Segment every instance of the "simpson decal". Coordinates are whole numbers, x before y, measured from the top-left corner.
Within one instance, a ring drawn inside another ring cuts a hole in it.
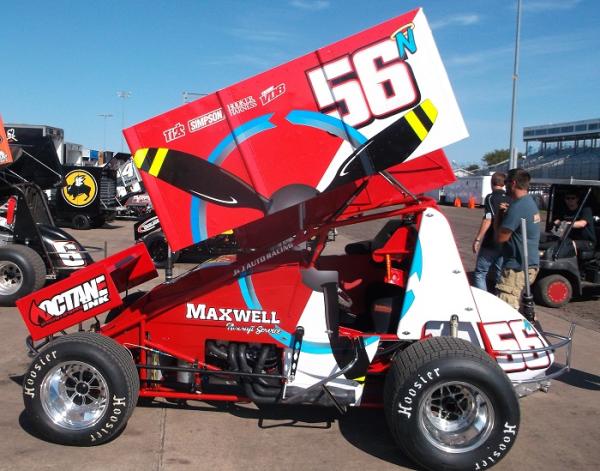
[[[194,118],[188,121],[188,129],[190,133],[196,132],[209,126],[225,119],[225,117],[222,107],[214,110],[200,116]]]

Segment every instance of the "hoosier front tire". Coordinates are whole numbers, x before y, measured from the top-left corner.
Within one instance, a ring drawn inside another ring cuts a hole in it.
[[[384,395],[386,417],[394,439],[403,453],[420,465],[429,470],[477,470],[489,468],[499,462],[508,452],[516,440],[520,419],[518,399],[508,378],[495,361],[481,349],[466,341],[457,338],[437,337],[413,344],[395,356],[386,381]]]
[[[23,379],[23,395],[26,412],[32,425],[41,436],[49,441],[65,445],[92,446],[104,443],[114,438],[125,426],[136,404],[139,390],[139,381],[136,367],[128,350],[108,337],[93,333],[75,333],[58,338],[43,348],[31,364]]]

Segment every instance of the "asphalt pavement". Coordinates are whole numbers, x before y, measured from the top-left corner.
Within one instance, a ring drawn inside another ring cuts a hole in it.
[[[92,448],[63,447],[40,440],[23,413],[20,380],[29,362],[24,345],[27,332],[16,308],[0,308],[0,421],[0,470],[158,470],[216,469],[221,470],[363,470],[367,469],[388,470],[415,469],[412,464],[396,452],[381,409],[352,410],[342,417],[331,409],[312,407],[257,408],[253,405],[211,404],[189,401],[186,405],[161,401],[137,407],[122,434],[110,443]],[[592,292],[589,299],[571,304],[562,311],[536,308],[545,330],[567,333],[569,323],[564,319],[574,319],[578,325],[575,335],[572,372],[553,382],[549,393],[538,393],[521,400],[521,426],[518,440],[509,454],[495,469],[502,470],[595,470],[600,468],[600,330],[598,297]],[[469,245],[480,220],[480,211],[455,208],[442,208],[452,224],[467,271],[473,266],[474,258]],[[102,247],[106,239],[110,254],[129,246],[133,239],[131,222],[115,221],[109,227],[90,231],[72,231],[83,244]],[[366,239],[377,230],[377,223],[341,229],[335,244],[338,248],[351,241]],[[180,264],[175,272],[187,269],[192,265]]]

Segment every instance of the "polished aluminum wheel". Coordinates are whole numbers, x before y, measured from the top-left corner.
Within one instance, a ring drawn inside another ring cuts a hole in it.
[[[14,294],[20,289],[23,283],[23,275],[19,266],[13,262],[7,261],[2,261],[0,264],[0,295],[7,296]]]
[[[462,453],[474,450],[484,443],[490,435],[494,425],[494,409],[488,397],[478,388],[472,384],[460,382],[448,382],[438,385],[425,396],[419,411],[419,427],[428,441],[437,448],[443,451],[451,453]]]
[[[43,408],[50,419],[57,425],[70,430],[81,430],[95,425],[101,418],[108,405],[108,389],[107,382],[97,369],[86,363],[76,361],[62,362],[50,370],[46,375],[41,385],[40,392],[40,397]]]

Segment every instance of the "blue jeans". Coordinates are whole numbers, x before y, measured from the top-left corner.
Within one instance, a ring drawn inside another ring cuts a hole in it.
[[[483,290],[488,291],[486,279],[489,271],[492,266],[492,264],[495,271],[495,279],[496,281],[500,280],[503,261],[502,253],[500,248],[495,248],[481,247],[477,256],[476,265],[473,275],[473,285],[478,288]]]

